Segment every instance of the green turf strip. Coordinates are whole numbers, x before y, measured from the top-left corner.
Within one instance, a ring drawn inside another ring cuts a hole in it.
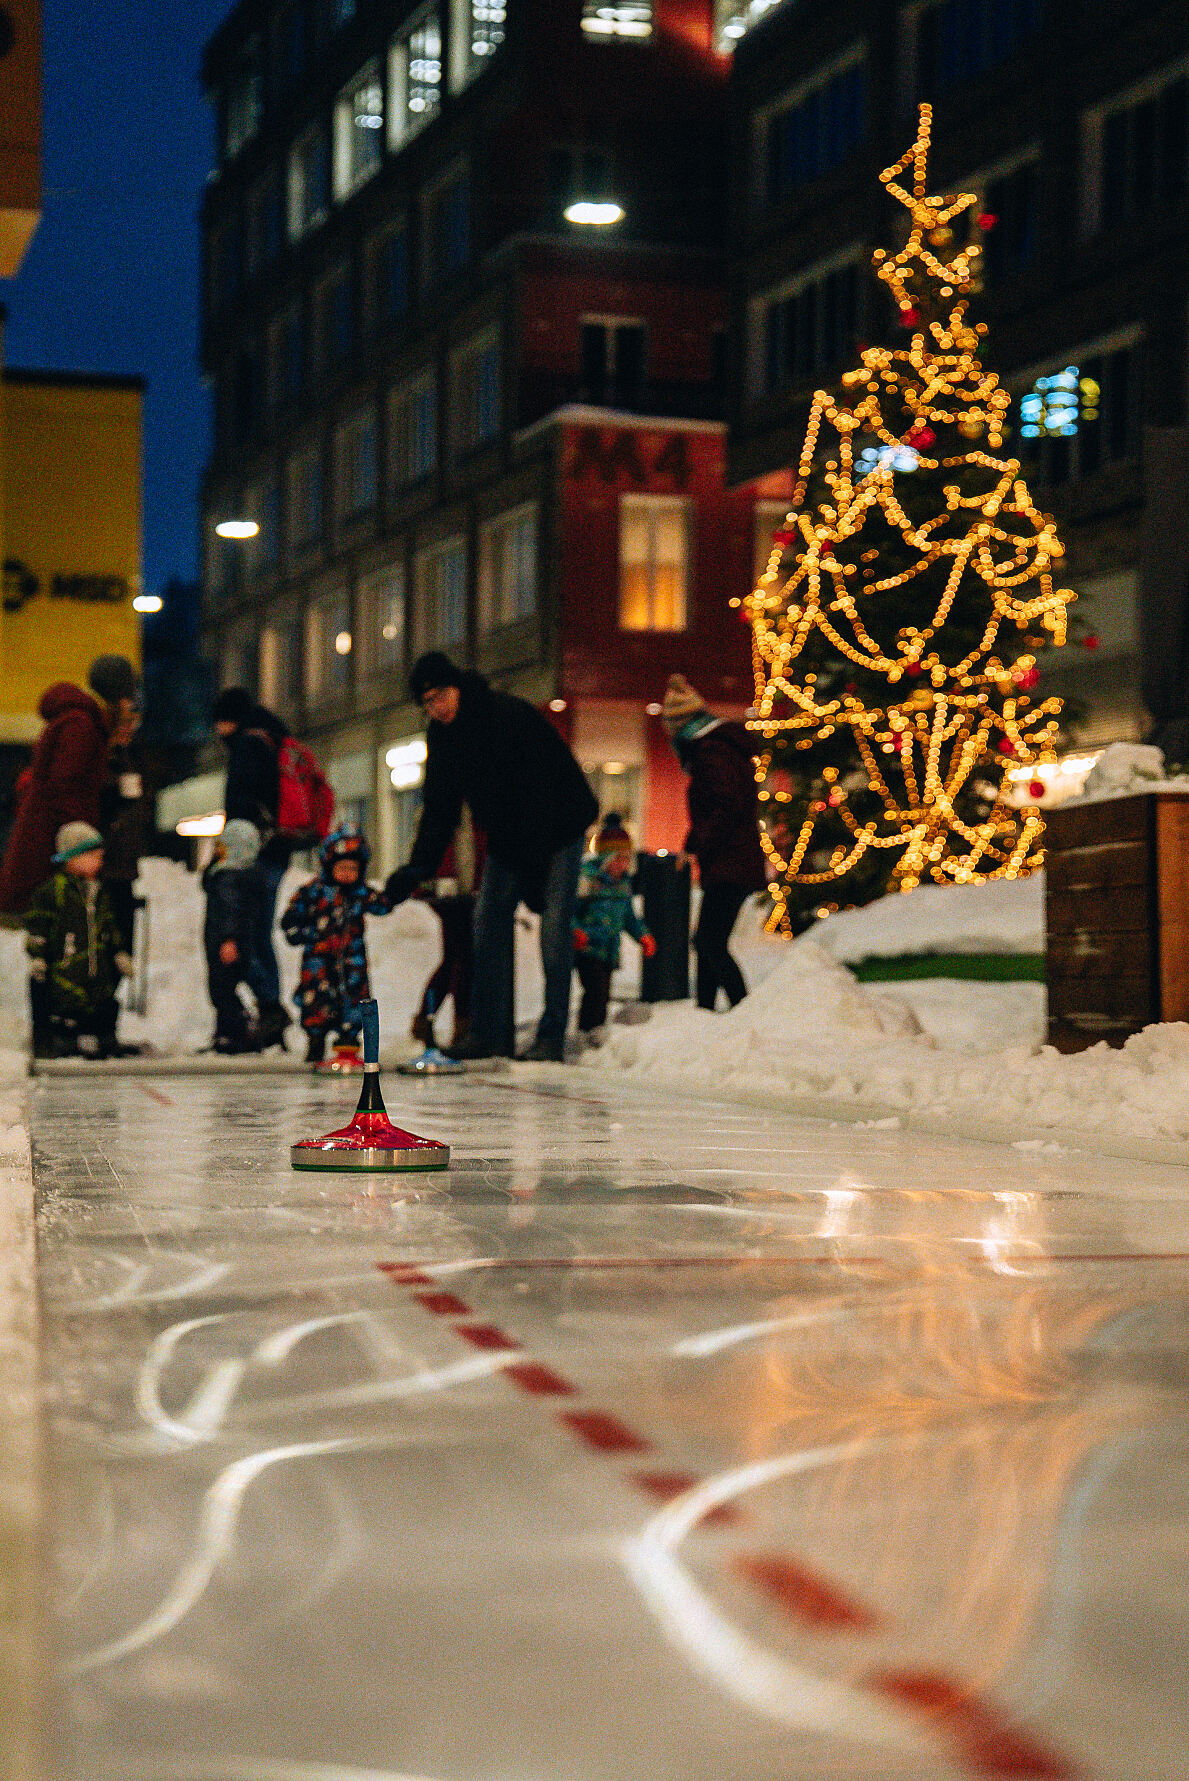
[[[941,978],[994,982],[1025,981],[1044,982],[1045,962],[1043,955],[1003,953],[939,954],[914,954],[891,957],[872,956],[848,967],[861,982],[885,982]]]

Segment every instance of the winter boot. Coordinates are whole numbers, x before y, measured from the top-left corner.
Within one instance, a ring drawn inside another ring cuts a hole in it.
[[[434,1031],[431,1018],[427,1014],[419,1012],[414,1017],[411,1023],[410,1032],[412,1039],[424,1046],[432,1045],[434,1041]]]
[[[285,1051],[284,1036],[291,1022],[283,1006],[278,1002],[265,1002],[260,1005],[254,1027],[254,1034],[257,1047],[262,1052],[276,1046]]]
[[[324,1062],[327,1036],[324,1031],[307,1031],[307,1038],[306,1062],[312,1065],[319,1065]]]
[[[460,1050],[469,1044],[472,1029],[471,1020],[467,1019],[456,1019],[450,1045],[450,1051]]]

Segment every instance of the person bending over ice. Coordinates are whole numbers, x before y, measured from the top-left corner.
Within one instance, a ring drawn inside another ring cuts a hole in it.
[[[123,1050],[116,1041],[118,1010],[116,994],[121,978],[131,973],[132,961],[122,950],[114,915],[100,880],[104,859],[102,837],[86,822],[68,822],[58,829],[52,863],[56,869],[35,893],[25,920],[31,978],[46,988],[50,1031],[37,1047],[43,1055],[61,1057],[77,1054],[94,1058],[117,1055]]]
[[[281,927],[290,943],[303,947],[299,985],[296,1000],[307,1039],[307,1062],[323,1062],[328,1034],[335,1032],[337,1049],[354,1050],[362,1029],[361,1003],[370,996],[364,917],[389,913],[394,905],[388,896],[365,881],[370,852],[366,839],[356,828],[344,824],[330,834],[319,849],[320,875],[300,888],[283,914]]]
[[[654,956],[657,943],[635,910],[631,883],[632,841],[617,813],[608,813],[594,839],[591,853],[582,862],[574,930],[575,965],[583,991],[577,1026],[592,1046],[603,1042],[613,971],[618,967],[622,935],[625,930],[639,943],[645,958]]]

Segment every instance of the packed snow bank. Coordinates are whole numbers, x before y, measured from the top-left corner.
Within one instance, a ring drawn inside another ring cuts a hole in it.
[[[868,957],[897,957],[909,954],[1044,953],[1044,873],[1039,872],[1024,880],[994,880],[980,884],[945,886],[926,885],[911,893],[888,895],[864,907],[827,916],[810,932],[811,940],[842,963],[857,963]]]
[[[824,948],[805,937],[790,948],[784,963],[730,1014],[709,1014],[684,1005],[658,1009],[646,1027],[613,1028],[606,1048],[590,1056],[591,1065],[713,1094],[758,1093],[775,1100],[919,1116],[1019,1134],[1038,1128],[1074,1128],[1089,1137],[1189,1139],[1189,1024],[1151,1026],[1116,1052],[1103,1044],[1073,1057],[1027,1043],[1010,1043],[982,1056],[960,1052],[929,1037],[901,997],[860,985]]]

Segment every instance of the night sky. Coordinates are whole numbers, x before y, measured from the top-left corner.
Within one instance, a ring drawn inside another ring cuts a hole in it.
[[[0,299],[8,306],[7,361],[14,366],[144,375],[146,379],[145,584],[156,592],[171,575],[197,575],[197,487],[208,444],[208,402],[197,364],[198,248],[197,213],[211,160],[212,124],[199,81],[202,44],[233,7],[229,0],[44,0],[45,60],[44,217],[18,279],[0,282]]]

